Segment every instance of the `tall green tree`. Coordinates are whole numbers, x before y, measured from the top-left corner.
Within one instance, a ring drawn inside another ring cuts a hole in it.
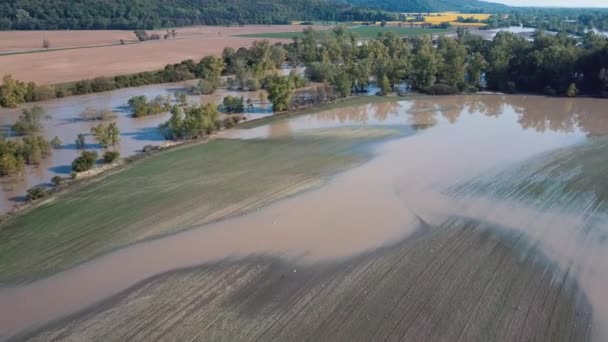
[[[3,83],[0,87],[0,106],[5,107],[14,108],[18,107],[25,102],[25,98],[27,93],[27,85],[24,83],[13,79],[11,75],[5,75],[3,78]]]
[[[284,111],[288,109],[294,90],[294,86],[288,77],[275,75],[268,78],[267,84],[268,98],[272,104],[274,111]]]
[[[436,75],[438,71],[440,64],[439,58],[433,46],[431,36],[423,36],[415,41],[415,47],[414,56],[412,62],[412,73],[411,78],[413,87],[417,89],[424,89],[434,84],[436,80]]]
[[[476,87],[480,87],[481,77],[482,73],[486,70],[487,64],[486,60],[481,53],[476,52],[469,56],[468,55],[467,70],[468,77],[469,79],[469,83]]]
[[[438,48],[438,52],[441,57],[442,62],[438,71],[441,76],[441,79],[447,84],[451,86],[456,86],[459,84],[464,82],[466,69],[465,62],[467,52],[465,46],[458,40],[456,40],[443,36],[439,38]]]

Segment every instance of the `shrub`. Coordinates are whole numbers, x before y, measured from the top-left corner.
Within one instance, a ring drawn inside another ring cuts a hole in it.
[[[225,118],[222,123],[223,125],[226,129],[230,129],[230,128],[234,127],[235,123],[232,117],[230,116],[226,118]]]
[[[424,90],[425,93],[431,95],[451,95],[458,94],[459,92],[457,88],[448,85],[442,84],[437,84],[432,86],[428,87]]]
[[[89,170],[94,167],[96,161],[98,157],[97,152],[93,151],[83,151],[80,156],[75,159],[72,163],[72,167],[73,171],[78,172],[83,172]]]
[[[31,201],[32,201],[43,198],[49,195],[49,190],[42,186],[36,186],[27,190],[27,199]]]
[[[120,153],[117,151],[106,151],[103,156],[103,159],[105,163],[111,163],[115,161],[120,157]]]
[[[246,80],[246,86],[248,90],[252,91],[256,91],[261,89],[261,85],[259,81],[257,79],[253,78]]]
[[[543,88],[543,93],[548,96],[556,96],[557,92],[551,86],[547,86]]]
[[[244,101],[243,97],[237,97],[228,95],[223,98],[222,108],[225,112],[230,113],[242,113],[244,110]]]
[[[155,145],[146,145],[142,148],[142,152],[145,153],[147,153],[159,150],[160,148],[159,146]]]
[[[471,93],[471,94],[479,92],[479,89],[477,87],[473,86],[469,86],[466,90],[467,93]]]
[[[22,113],[16,123],[12,126],[12,130],[16,133],[20,135],[31,134],[36,132],[42,128],[42,120],[49,118],[45,114],[43,109],[39,106],[34,106],[30,109],[23,109]]]
[[[61,148],[62,142],[59,138],[59,137],[55,136],[50,142],[51,146],[55,149],[57,149]]]
[[[517,87],[515,83],[516,82],[509,81],[511,82],[507,82],[506,89],[504,90],[508,93],[513,94],[517,92]]]
[[[64,179],[60,176],[54,176],[51,180],[51,181],[55,186],[59,186],[63,184],[64,183]]]
[[[575,84],[573,83],[571,83],[567,90],[567,96],[570,97],[576,97],[578,93],[578,90]]]
[[[201,79],[197,85],[198,91],[202,94],[208,95],[212,94],[216,91],[217,87],[214,86],[210,81],[203,79]]]

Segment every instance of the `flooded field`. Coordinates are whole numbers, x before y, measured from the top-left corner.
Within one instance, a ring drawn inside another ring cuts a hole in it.
[[[145,159],[93,186],[63,196],[0,229],[0,295],[0,336],[41,328],[21,337],[44,341],[54,339],[196,339],[202,336],[228,340],[247,338],[297,340],[310,335],[324,340],[337,333],[345,339],[430,340],[605,340],[608,305],[603,289],[608,286],[606,259],[608,228],[605,158],[608,154],[608,125],[603,100],[486,95],[480,96],[429,97],[343,107],[226,132],[222,139]]]
[[[164,137],[160,135],[157,129],[158,125],[168,120],[169,113],[133,119],[131,110],[128,106],[128,101],[132,96],[146,95],[150,100],[158,96],[169,97],[175,103],[175,93],[188,92],[190,87],[196,84],[196,80],[187,82],[163,84],[117,90],[109,92],[58,99],[37,103],[50,118],[43,121],[42,135],[49,140],[57,136],[63,143],[62,147],[56,150],[37,167],[27,167],[24,176],[1,178],[2,190],[0,194],[0,212],[5,212],[18,202],[24,199],[25,191],[32,186],[49,183],[53,176],[69,177],[71,170],[71,163],[80,152],[76,147],[75,142],[77,135],[81,133],[86,135],[87,149],[102,151],[89,130],[100,123],[116,122],[121,131],[119,149],[122,156],[129,156],[140,152],[145,145],[158,145],[165,142]],[[260,92],[231,91],[225,89],[217,91],[214,95],[188,96],[188,102],[194,105],[210,103],[220,104],[226,94],[252,100],[254,107],[246,114],[249,119],[261,117],[272,113],[272,105],[267,101],[260,101]],[[6,129],[16,122],[22,109],[0,109],[0,125]],[[103,121],[83,119],[80,114],[88,110],[105,111],[112,112],[113,118]]]

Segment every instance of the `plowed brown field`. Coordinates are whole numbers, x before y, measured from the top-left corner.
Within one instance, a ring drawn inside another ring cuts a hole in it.
[[[11,74],[19,80],[35,82],[41,84],[54,84],[74,81],[102,76],[112,76],[159,69],[170,63],[176,63],[186,59],[199,59],[207,55],[219,55],[225,47],[237,48],[251,45],[256,38],[234,37],[237,35],[255,33],[301,31],[304,26],[286,25],[265,26],[261,25],[251,25],[242,27],[228,27],[200,26],[177,29],[178,33],[175,39],[160,40],[131,44],[136,40],[132,31],[14,31],[0,32],[0,52],[16,52],[31,51],[25,54],[15,54],[0,56],[0,74]],[[61,50],[32,52],[41,48],[43,38],[51,42],[51,49]],[[124,39],[128,44],[120,46],[120,39]],[[281,41],[273,38],[272,42]]]

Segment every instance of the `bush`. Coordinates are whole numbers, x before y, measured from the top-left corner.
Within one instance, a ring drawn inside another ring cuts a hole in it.
[[[42,121],[49,118],[45,114],[43,108],[37,105],[29,109],[23,109],[22,113],[16,123],[12,126],[12,130],[19,135],[33,134],[38,131],[42,128]]]
[[[424,90],[425,93],[431,95],[451,95],[458,94],[459,92],[457,88],[448,85],[442,84],[437,84],[432,86],[428,87]]]
[[[142,152],[145,153],[147,153],[159,150],[160,148],[159,146],[155,145],[146,145],[142,148]]]
[[[471,94],[479,92],[479,89],[477,87],[473,86],[468,86],[468,89],[467,87],[466,92]]]
[[[51,146],[55,149],[57,149],[61,148],[62,142],[59,138],[60,137],[55,136],[50,142]]]
[[[505,89],[507,93],[512,94],[516,93],[517,91],[517,87],[515,83],[516,82],[509,81],[511,82],[507,82],[506,89]]]
[[[578,93],[578,90],[575,84],[573,83],[571,83],[567,90],[567,96],[570,97],[576,97]]]
[[[60,176],[54,176],[51,180],[51,181],[55,186],[59,186],[63,184],[64,183],[64,179]]]
[[[49,195],[49,190],[42,186],[36,186],[27,190],[27,199],[31,201],[32,201],[46,197]]]
[[[551,86],[547,86],[543,88],[543,93],[548,96],[556,96],[557,94],[557,92]]]
[[[80,156],[75,159],[72,163],[72,170],[76,172],[83,172],[89,170],[94,167],[96,161],[98,157],[97,152],[93,151],[83,151]]]
[[[257,91],[261,89],[261,85],[259,81],[257,79],[253,78],[246,80],[246,86],[248,90],[253,91]]]
[[[231,113],[242,113],[244,110],[244,101],[243,97],[237,97],[228,95],[223,98],[222,108],[224,112]]]
[[[106,151],[103,156],[103,159],[105,163],[111,163],[118,159],[120,157],[120,153],[117,151]]]
[[[201,79],[198,84],[196,88],[201,94],[208,95],[212,94],[216,91],[217,87],[214,86],[211,82],[207,80]]]

